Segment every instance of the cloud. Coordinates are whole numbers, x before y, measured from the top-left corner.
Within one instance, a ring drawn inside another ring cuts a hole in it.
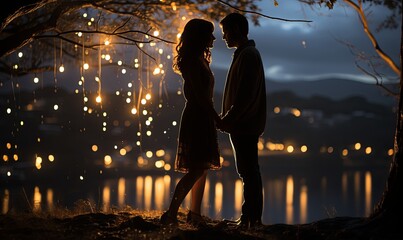
[[[313,29],[306,26],[306,24],[287,22],[280,24],[280,29],[286,31],[297,31],[304,34],[308,34],[313,32]]]
[[[284,75],[283,68],[283,67],[278,65],[274,65],[274,66],[269,67],[265,70],[265,74],[267,78],[276,78],[276,76],[279,76]]]

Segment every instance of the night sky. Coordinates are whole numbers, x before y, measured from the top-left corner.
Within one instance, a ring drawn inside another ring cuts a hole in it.
[[[254,39],[264,61],[267,79],[281,81],[294,80],[313,80],[325,78],[339,77],[373,83],[373,79],[363,74],[355,65],[355,57],[350,51],[348,47],[339,41],[343,41],[353,44],[358,50],[363,51],[372,56],[376,54],[367,36],[364,31],[357,14],[353,9],[340,1],[331,11],[324,6],[312,8],[306,5],[297,3],[293,1],[281,1],[276,8],[271,1],[261,1],[262,13],[270,16],[291,19],[300,19],[313,21],[309,23],[289,22],[260,18],[260,26],[254,26],[250,23],[250,31],[249,38]],[[398,62],[400,41],[400,26],[394,30],[384,30],[377,32],[376,27],[391,11],[381,6],[370,7],[368,11],[372,13],[367,17],[371,29],[385,52]],[[221,28],[216,24],[216,34],[217,39],[214,44],[212,68],[220,78],[216,79],[219,89],[221,82],[219,71],[228,69],[234,49],[227,49],[222,37]],[[386,75],[395,76],[389,68],[385,67],[377,69]]]

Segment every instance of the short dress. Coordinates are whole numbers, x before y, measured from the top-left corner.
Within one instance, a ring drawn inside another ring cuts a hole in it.
[[[182,77],[184,81],[183,89],[185,100],[185,105],[182,113],[179,132],[177,152],[175,162],[175,170],[179,172],[187,172],[191,169],[206,169],[216,170],[221,168],[219,149],[217,137],[217,132],[215,124],[214,117],[210,112],[213,106],[214,77],[207,62],[203,59],[199,59],[188,64],[182,71]]]

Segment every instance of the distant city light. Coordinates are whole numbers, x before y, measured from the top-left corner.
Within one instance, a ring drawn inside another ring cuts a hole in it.
[[[156,156],[159,157],[163,157],[165,155],[165,151],[162,149],[156,151]]]
[[[149,158],[153,157],[153,152],[151,151],[147,151],[146,154],[147,157]]]
[[[112,159],[110,155],[105,155],[104,158],[104,162],[105,166],[107,166],[111,165],[112,161]]]

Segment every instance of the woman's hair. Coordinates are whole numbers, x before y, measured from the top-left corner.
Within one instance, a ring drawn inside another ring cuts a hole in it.
[[[173,69],[178,72],[182,72],[182,69],[185,63],[192,59],[202,56],[210,63],[211,53],[208,45],[211,39],[211,35],[214,31],[214,27],[213,23],[205,20],[199,19],[192,19],[186,24],[184,29],[181,35],[180,40],[176,48],[177,54],[174,59]]]

